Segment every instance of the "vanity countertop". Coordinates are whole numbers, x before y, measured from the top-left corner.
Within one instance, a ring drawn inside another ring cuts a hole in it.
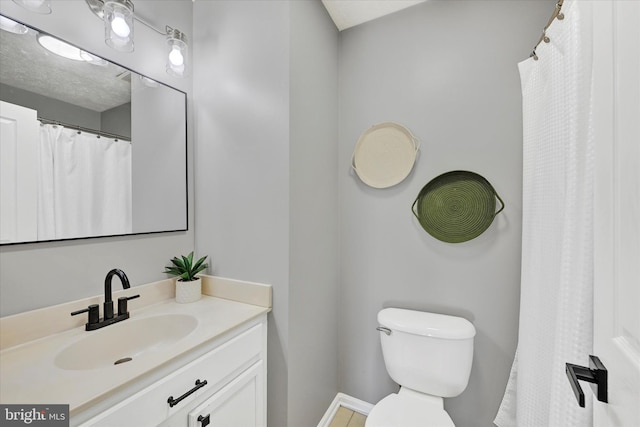
[[[103,328],[113,334],[120,328],[126,327],[126,323],[156,316],[185,315],[194,317],[197,321],[195,328],[172,344],[146,352],[125,363],[86,370],[76,370],[62,369],[56,365],[56,357],[71,345],[101,331],[86,331],[83,325],[4,348],[0,353],[0,401],[4,404],[18,403],[47,404],[68,404],[72,415],[113,394],[146,376],[150,373],[223,336],[230,331],[244,324],[251,323],[270,311],[271,299],[271,286],[218,279],[209,276],[203,284],[203,295],[201,300],[187,304],[179,304],[170,298],[136,309],[132,307],[130,319]],[[254,284],[258,293],[267,297],[257,301],[260,305],[245,302],[257,294],[250,290]],[[212,295],[231,296],[241,288],[240,302]],[[133,287],[129,293],[135,293],[137,287]],[[3,328],[13,321],[8,319]],[[80,316],[86,323],[86,314]]]

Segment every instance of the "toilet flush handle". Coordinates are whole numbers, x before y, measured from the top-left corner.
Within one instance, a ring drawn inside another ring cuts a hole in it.
[[[381,326],[380,326],[375,329],[381,332],[383,332],[387,335],[391,335],[392,332],[391,329]]]

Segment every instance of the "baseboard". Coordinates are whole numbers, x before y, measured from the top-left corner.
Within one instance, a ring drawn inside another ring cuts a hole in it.
[[[374,405],[348,395],[342,393],[338,393],[323,416],[317,427],[329,427],[330,424],[341,405],[343,407],[362,414],[366,416],[369,414]]]

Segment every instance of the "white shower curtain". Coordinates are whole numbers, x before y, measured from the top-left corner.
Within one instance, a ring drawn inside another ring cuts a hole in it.
[[[131,143],[62,127],[58,125],[42,125],[39,152],[40,161],[38,191],[38,240],[47,240],[131,233],[132,223]]]
[[[593,283],[593,197],[594,151],[590,120],[591,100],[591,5],[589,1],[567,0],[562,8],[565,20],[555,20],[547,32],[551,43],[541,43],[537,50],[538,62],[531,58],[519,64],[523,99],[523,210],[521,300],[518,348],[501,406],[494,422],[500,427],[587,427],[592,425],[590,393],[586,393],[587,408],[579,408],[565,374],[565,362],[588,365],[588,355],[592,353],[593,307],[592,295]]]

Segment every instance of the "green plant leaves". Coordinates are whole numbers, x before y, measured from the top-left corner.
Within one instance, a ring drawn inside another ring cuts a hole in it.
[[[206,256],[204,257],[199,259],[193,267],[194,274],[196,274],[201,271],[205,269],[207,266],[204,262],[206,258]]]
[[[208,267],[204,262],[208,256],[205,256],[197,260],[195,264],[193,264],[193,250],[189,255],[185,256],[183,255],[179,258],[175,257],[170,260],[173,266],[165,267],[165,273],[179,277],[181,281],[189,281],[194,280],[196,275]]]
[[[184,262],[180,259],[174,257],[171,261],[177,268],[184,270],[186,269]]]

